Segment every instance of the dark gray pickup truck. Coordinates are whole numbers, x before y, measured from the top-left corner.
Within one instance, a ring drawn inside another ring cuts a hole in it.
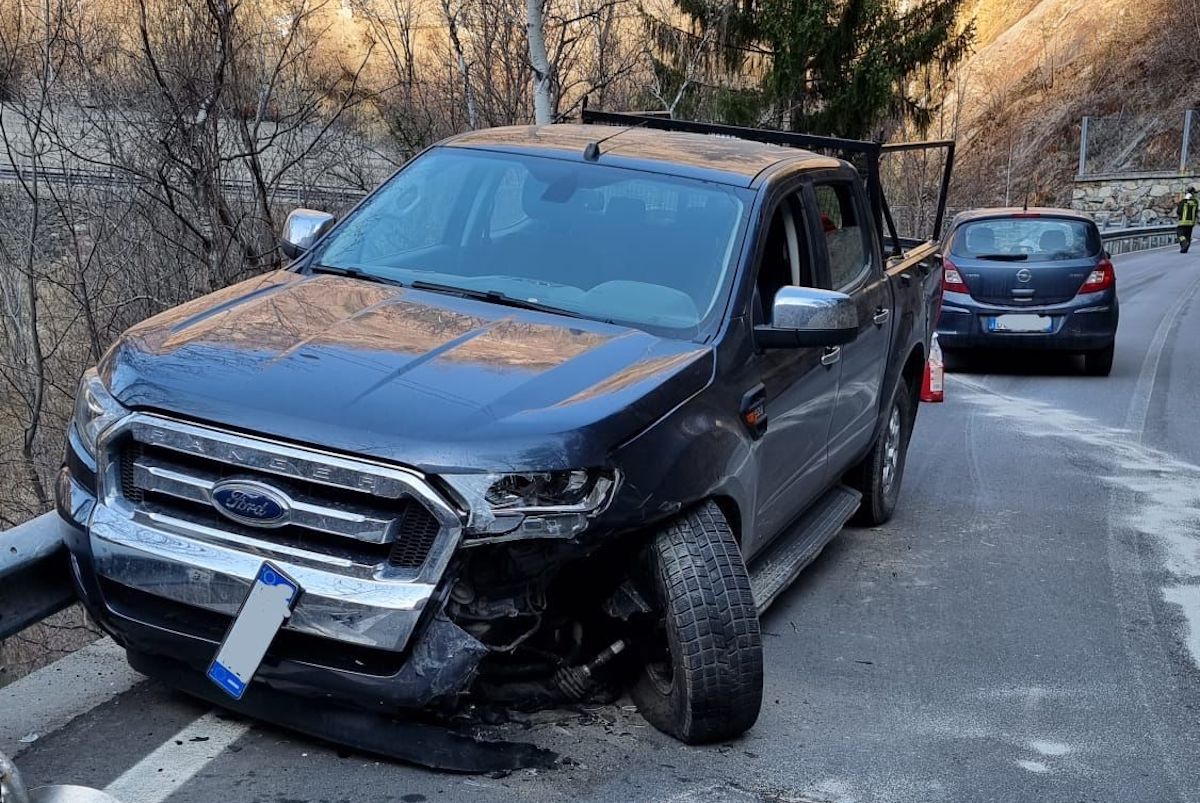
[[[454,137],[413,159],[341,220],[302,209],[290,215],[282,241],[292,265],[165,312],[129,330],[83,380],[57,491],[79,595],[141,671],[237,710],[384,753],[399,749],[378,731],[345,725],[347,711],[440,716],[468,705],[536,706],[629,693],[649,723],[689,743],[728,739],[754,725],[764,677],[758,616],[852,517],[867,525],[887,521],[896,506],[942,282],[935,246],[884,238],[879,144],[591,112],[591,123],[485,130]],[[287,609],[264,636],[241,622],[259,611],[245,601],[256,583],[288,582]],[[260,640],[247,674],[235,668]]]

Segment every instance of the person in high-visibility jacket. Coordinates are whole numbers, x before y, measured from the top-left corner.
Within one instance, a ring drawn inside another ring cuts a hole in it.
[[[1194,189],[1189,187],[1183,198],[1179,203],[1177,209],[1177,215],[1178,223],[1177,230],[1181,253],[1187,253],[1191,243],[1192,233],[1200,213],[1200,202],[1196,198]]]

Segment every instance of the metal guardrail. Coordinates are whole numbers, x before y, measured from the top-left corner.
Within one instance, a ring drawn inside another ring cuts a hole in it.
[[[1101,231],[1101,238],[1107,250],[1112,256],[1174,245],[1177,241],[1176,226],[1168,225],[1128,228]]]
[[[23,178],[32,181],[35,173],[38,182],[60,185],[70,184],[83,187],[100,187],[133,186],[139,182],[135,177],[123,172],[80,168],[64,169],[57,168],[19,169],[6,164],[0,167],[0,183],[16,183]],[[296,183],[280,183],[271,187],[272,196],[278,199],[296,199],[300,201],[313,198],[335,203],[349,203],[357,201],[367,194],[367,190],[355,187]],[[243,197],[251,197],[255,191],[255,185],[248,179],[225,178],[220,182],[223,189]]]
[[[6,638],[65,608],[75,600],[75,593],[71,585],[65,546],[63,540],[65,524],[56,513],[51,512],[0,533],[0,639]]]

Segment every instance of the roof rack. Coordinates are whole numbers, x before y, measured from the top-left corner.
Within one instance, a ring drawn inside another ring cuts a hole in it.
[[[589,109],[585,106],[580,117],[583,123],[645,128],[690,133],[718,135],[790,147],[865,157],[867,191],[877,231],[882,232],[886,223],[894,255],[902,255],[902,242],[883,191],[880,176],[880,161],[883,154],[923,150],[945,149],[946,154],[932,236],[933,241],[940,237],[945,215],[955,153],[955,143],[951,140],[943,140],[887,144],[878,142],[757,128],[671,119],[659,113],[608,112]]]

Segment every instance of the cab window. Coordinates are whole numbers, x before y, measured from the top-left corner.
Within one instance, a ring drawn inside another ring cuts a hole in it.
[[[866,244],[866,231],[862,225],[864,217],[856,194],[850,182],[832,182],[814,185],[820,223],[825,239],[830,265],[832,288],[838,290],[845,290],[858,282],[870,266]]]
[[[773,213],[760,260],[756,278],[753,315],[755,324],[764,324],[770,322],[770,315],[776,293],[784,286],[815,286],[809,256],[807,232],[798,193],[782,200]]]

